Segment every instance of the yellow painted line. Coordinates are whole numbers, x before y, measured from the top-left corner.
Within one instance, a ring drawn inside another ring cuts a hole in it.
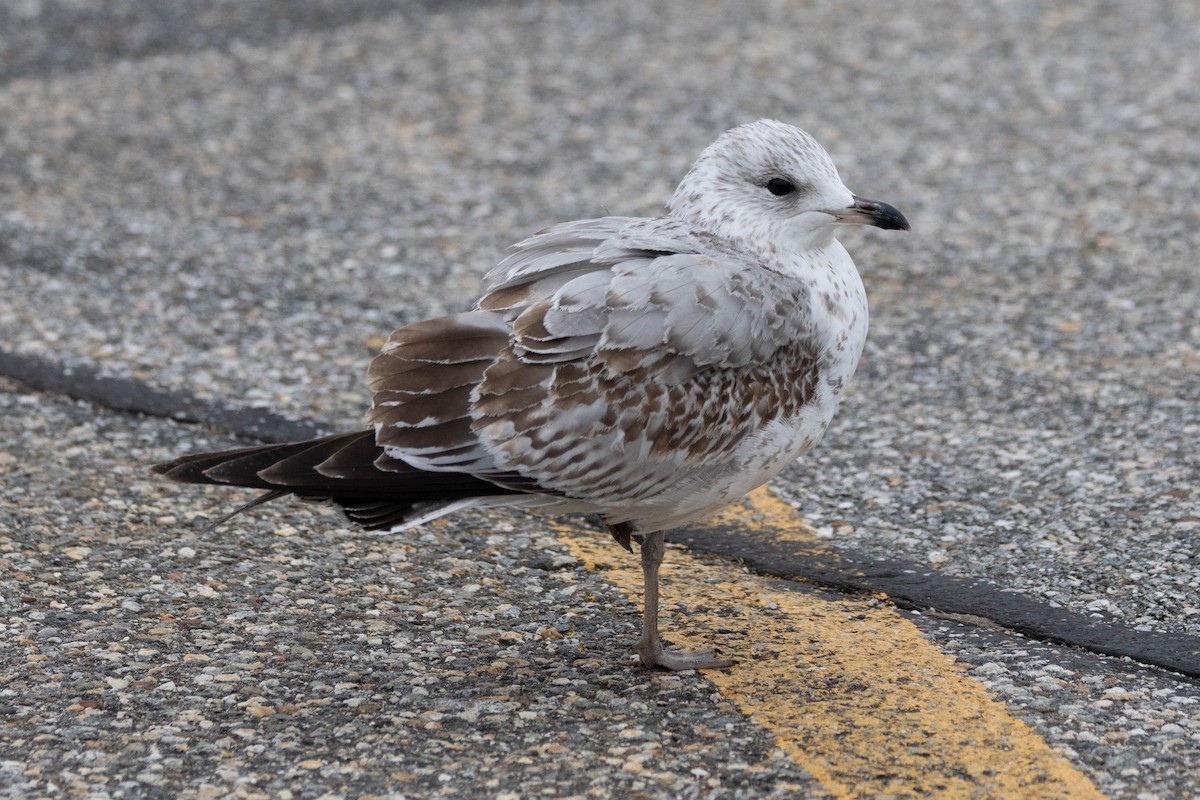
[[[865,598],[822,599],[787,587],[779,581],[749,574],[730,562],[670,548],[664,561],[662,631],[667,639],[688,649],[712,644],[740,659],[733,669],[702,673],[743,712],[774,734],[778,745],[837,798],[925,796],[952,798],[1104,798],[1095,786],[1035,733],[921,635],[920,630],[889,607]],[[613,582],[633,602],[640,602],[642,589],[640,563],[605,537],[556,524],[556,533],[578,559]],[[759,489],[744,507],[727,513],[717,521],[749,528],[770,527],[800,549],[835,555],[788,506]]]

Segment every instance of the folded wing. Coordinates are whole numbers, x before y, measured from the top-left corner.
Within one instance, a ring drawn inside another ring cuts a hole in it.
[[[806,326],[808,298],[803,288],[686,233],[671,221],[611,217],[559,225],[524,241],[487,276],[488,291],[473,311],[397,330],[369,371],[375,400],[367,420],[377,428],[376,442],[396,461],[431,471],[462,471],[504,487],[582,500],[599,508],[653,503],[655,498],[733,467],[737,449],[771,420],[795,414],[810,399],[817,380],[817,363]]]

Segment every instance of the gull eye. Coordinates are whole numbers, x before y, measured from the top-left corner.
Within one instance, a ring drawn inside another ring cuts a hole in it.
[[[796,191],[795,185],[786,179],[780,178],[773,178],[766,183],[766,187],[773,195],[781,197],[792,193]]]

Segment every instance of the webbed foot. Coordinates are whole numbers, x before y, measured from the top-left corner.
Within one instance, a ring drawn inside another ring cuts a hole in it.
[[[661,640],[639,647],[639,656],[643,665],[650,668],[659,667],[674,671],[680,671],[730,667],[737,663],[733,659],[717,657],[715,649],[710,648],[694,651],[687,651],[667,648],[662,645]]]

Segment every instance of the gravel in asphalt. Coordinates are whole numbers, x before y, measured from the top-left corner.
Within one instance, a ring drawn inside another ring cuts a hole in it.
[[[120,48],[86,70],[64,73],[54,59],[4,86],[0,228],[8,293],[23,300],[0,309],[0,340],[5,347],[146,378],[159,385],[325,418],[355,420],[364,406],[363,368],[380,336],[399,324],[468,306],[482,274],[510,242],[550,222],[593,213],[654,213],[695,154],[719,129],[763,114],[800,122],[826,143],[856,191],[897,203],[915,222],[911,237],[849,237],[873,298],[873,331],[859,379],[822,452],[789,472],[787,485],[821,527],[890,556],[896,553],[1137,625],[1198,632],[1196,441],[1200,396],[1195,264],[1198,116],[1192,37],[1195,9],[1160,2],[1111,8],[926,4],[920,11],[765,3],[751,16],[737,4],[712,4],[700,15],[666,5],[520,3],[407,7],[380,18],[304,28],[282,37],[216,35],[222,46],[162,48],[165,54],[125,61]]]
[[[354,424],[365,406],[364,366],[391,327],[468,306],[481,276],[511,242],[551,222],[587,215],[656,213],[690,161],[722,129],[764,115],[803,125],[827,145],[852,189],[897,205],[914,224],[910,237],[846,236],[872,297],[872,335],[857,379],[821,450],[789,471],[778,485],[834,544],[922,563],[1148,630],[1200,634],[1200,326],[1196,304],[1200,174],[1200,11],[1190,3],[926,3],[908,8],[859,2],[616,3],[219,3],[206,10],[168,0],[142,15],[130,4],[21,0],[0,12],[0,347],[206,397]],[[365,761],[427,794],[450,763],[477,770],[483,751],[535,787],[555,787],[551,755],[530,756],[515,722],[486,729],[494,739],[466,759],[421,726],[446,698],[493,696],[434,692],[403,724],[350,713],[343,700],[387,707],[411,682],[406,647],[454,670],[472,627],[495,629],[496,650],[549,681],[586,673],[563,653],[582,646],[596,673],[527,702],[566,721],[569,691],[647,735],[593,763],[664,797],[686,785],[754,796],[806,778],[773,757],[769,737],[725,710],[697,678],[648,677],[615,668],[635,619],[595,575],[532,566],[555,552],[536,526],[510,517],[491,554],[463,560],[457,524],[405,545],[361,538],[324,510],[265,509],[205,539],[191,522],[229,499],[156,485],[141,470],[145,462],[216,444],[203,430],[106,413],[7,384],[1,515],[14,570],[4,572],[4,616],[27,661],[4,686],[6,708],[37,716],[17,755],[46,753],[31,788],[72,752],[72,774],[124,775],[131,760],[175,771],[227,762],[243,793],[339,787],[364,725],[394,725],[413,749]],[[1083,669],[1065,678],[1112,728],[1071,721],[1041,723],[1048,736],[1112,738],[1091,768],[1110,797],[1174,797],[1196,789],[1194,711],[1155,678],[1108,699]],[[410,570],[450,575],[448,586],[480,586],[461,609],[434,585],[394,586]],[[537,634],[596,602],[595,636]],[[667,766],[662,786],[611,763],[649,752]],[[374,603],[429,605],[430,631],[400,620]],[[621,732],[566,725],[565,749]],[[319,656],[292,677],[271,658],[305,659],[277,646],[306,648]],[[704,733],[668,723],[673,708],[702,709]],[[696,767],[686,748],[701,739],[730,749]],[[321,700],[304,718],[244,709]],[[388,654],[369,688],[359,662],[377,650]],[[349,612],[364,616],[342,634],[317,623]],[[1000,653],[978,653],[985,682],[990,663],[1012,668]],[[544,609],[527,599],[581,587]],[[496,621],[505,603],[522,611],[516,621]],[[1122,747],[1137,764],[1107,767]],[[500,716],[531,710],[508,698]],[[753,784],[760,766],[781,783]],[[156,667],[155,688],[133,685]],[[292,749],[267,748],[268,730]],[[375,637],[369,622],[397,626]],[[483,683],[501,697],[502,676]],[[304,618],[290,629],[275,614]]]
[[[332,509],[292,505],[240,518],[209,535],[200,531],[230,500],[228,493],[185,492],[150,478],[144,466],[189,442],[221,447],[194,428],[106,413],[89,405],[20,392],[0,381],[0,432],[7,444],[0,473],[9,500],[0,509],[0,637],[7,643],[0,682],[0,797],[34,797],[60,792],[79,797],[356,796],[554,796],[790,797],[800,789],[822,794],[809,777],[779,753],[770,734],[743,716],[700,675],[651,673],[634,666],[639,612],[602,578],[579,565],[536,517],[466,515],[413,537],[371,536],[352,531]],[[40,451],[52,436],[71,472],[46,467]]]

